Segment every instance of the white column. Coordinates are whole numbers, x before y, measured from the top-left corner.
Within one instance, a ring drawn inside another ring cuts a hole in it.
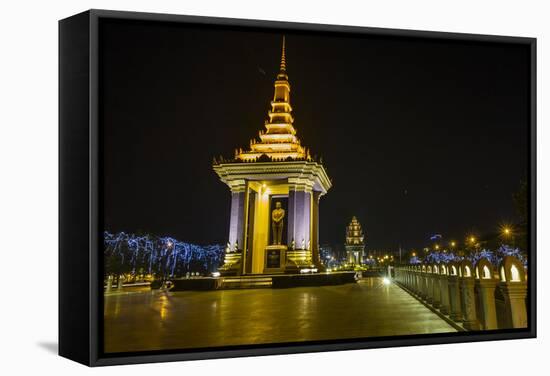
[[[526,308],[527,286],[524,267],[518,259],[512,256],[505,256],[499,267],[499,272],[501,279],[499,286],[505,301],[506,312],[513,328],[526,328],[528,324],[527,310]]]
[[[442,264],[439,271],[440,273],[439,277],[440,279],[440,294],[441,298],[440,307],[440,312],[444,314],[449,314],[450,306],[449,298],[448,275],[448,266]]]
[[[289,246],[294,240],[295,249],[304,250],[311,246],[311,223],[312,183],[307,181],[302,181],[299,179],[289,179],[288,228],[288,242]]]
[[[433,301],[432,306],[433,304],[434,308],[439,308],[441,303],[441,295],[439,269],[439,265],[433,265],[432,267],[433,289]]]
[[[232,252],[237,251],[241,251],[244,243],[245,217],[245,182],[243,180],[237,182],[231,186],[231,208],[230,217],[229,240],[230,249]]]
[[[469,261],[464,260],[461,264],[461,277],[459,277],[462,295],[461,297],[463,304],[463,315],[464,319],[463,324],[467,330],[479,330],[479,321],[477,320],[476,299],[475,299],[473,267]]]
[[[460,292],[458,277],[458,266],[454,264],[450,264],[449,267],[448,285],[449,287],[450,311],[450,318],[455,321],[460,322],[463,320],[462,315]]]
[[[498,329],[498,324],[496,312],[495,291],[498,281],[498,280],[493,277],[493,265],[486,259],[482,259],[477,262],[475,269],[476,273],[475,288],[478,295],[478,302],[480,306],[480,313],[481,317],[479,317],[481,329],[488,330]]]
[[[426,281],[426,299],[425,299],[428,304],[432,304],[434,300],[433,299],[434,295],[433,294],[434,276],[432,272],[432,266],[428,265],[426,269],[426,275],[425,273]]]

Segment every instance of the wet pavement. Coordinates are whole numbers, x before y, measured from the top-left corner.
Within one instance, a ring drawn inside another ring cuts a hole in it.
[[[294,288],[286,289],[223,290],[202,292],[164,292],[140,288],[127,289],[127,293],[112,293],[104,296],[105,352],[118,352],[197,348],[236,345],[273,343],[382,336],[454,332],[453,328],[406,292],[394,284],[384,285],[381,278],[368,278],[359,283],[335,286]]]

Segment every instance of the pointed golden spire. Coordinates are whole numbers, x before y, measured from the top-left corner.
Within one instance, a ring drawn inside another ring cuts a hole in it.
[[[280,67],[280,71],[282,72],[286,72],[286,68],[285,49],[285,37],[283,34],[282,45],[282,51]]]
[[[280,66],[280,71],[277,76],[274,85],[274,95],[271,104],[271,109],[268,113],[268,119],[264,122],[265,130],[260,130],[258,134],[260,139],[257,143],[256,140],[251,141],[249,150],[245,152],[239,151],[235,158],[244,161],[255,161],[263,155],[266,155],[274,161],[285,161],[290,158],[292,160],[311,160],[311,155],[309,150],[302,145],[296,134],[296,130],[293,125],[292,108],[290,104],[290,85],[286,71],[286,39],[283,35],[282,44]]]

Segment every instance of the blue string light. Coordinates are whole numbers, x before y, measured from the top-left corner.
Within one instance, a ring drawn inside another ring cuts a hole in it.
[[[182,276],[189,272],[196,272],[205,273],[216,270],[223,258],[224,246],[219,244],[201,246],[180,241],[171,237],[156,237],[148,235],[141,236],[122,232],[114,234],[104,231],[104,247],[105,275],[129,273],[133,275],[140,274],[149,274],[164,277],[175,277]]]

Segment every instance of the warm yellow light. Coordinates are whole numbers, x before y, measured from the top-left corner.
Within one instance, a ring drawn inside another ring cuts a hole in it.
[[[506,227],[505,227],[503,231],[505,233],[503,234],[509,235],[511,232],[510,228]]]
[[[412,256],[415,257],[416,255],[415,251],[414,253],[413,251]]]
[[[475,243],[476,239],[474,236],[471,236],[469,239],[471,243]]]
[[[286,74],[282,69],[275,82],[274,87],[275,91],[273,100],[271,102],[271,110],[267,112],[269,118],[264,124],[266,129],[259,132],[259,136],[260,140],[254,139],[250,141],[250,150],[244,151],[241,149],[236,149],[235,158],[247,162],[257,162],[264,155],[268,157],[273,161],[300,160],[304,160],[311,161],[310,151],[301,144],[300,140],[296,136],[296,130],[293,125],[294,119],[292,115],[292,107],[290,103],[290,85]]]
[[[437,250],[439,249],[439,245],[436,244],[435,247],[436,251]]]
[[[455,247],[456,246],[456,242],[455,241],[451,241],[450,245],[452,246],[450,247]]]

